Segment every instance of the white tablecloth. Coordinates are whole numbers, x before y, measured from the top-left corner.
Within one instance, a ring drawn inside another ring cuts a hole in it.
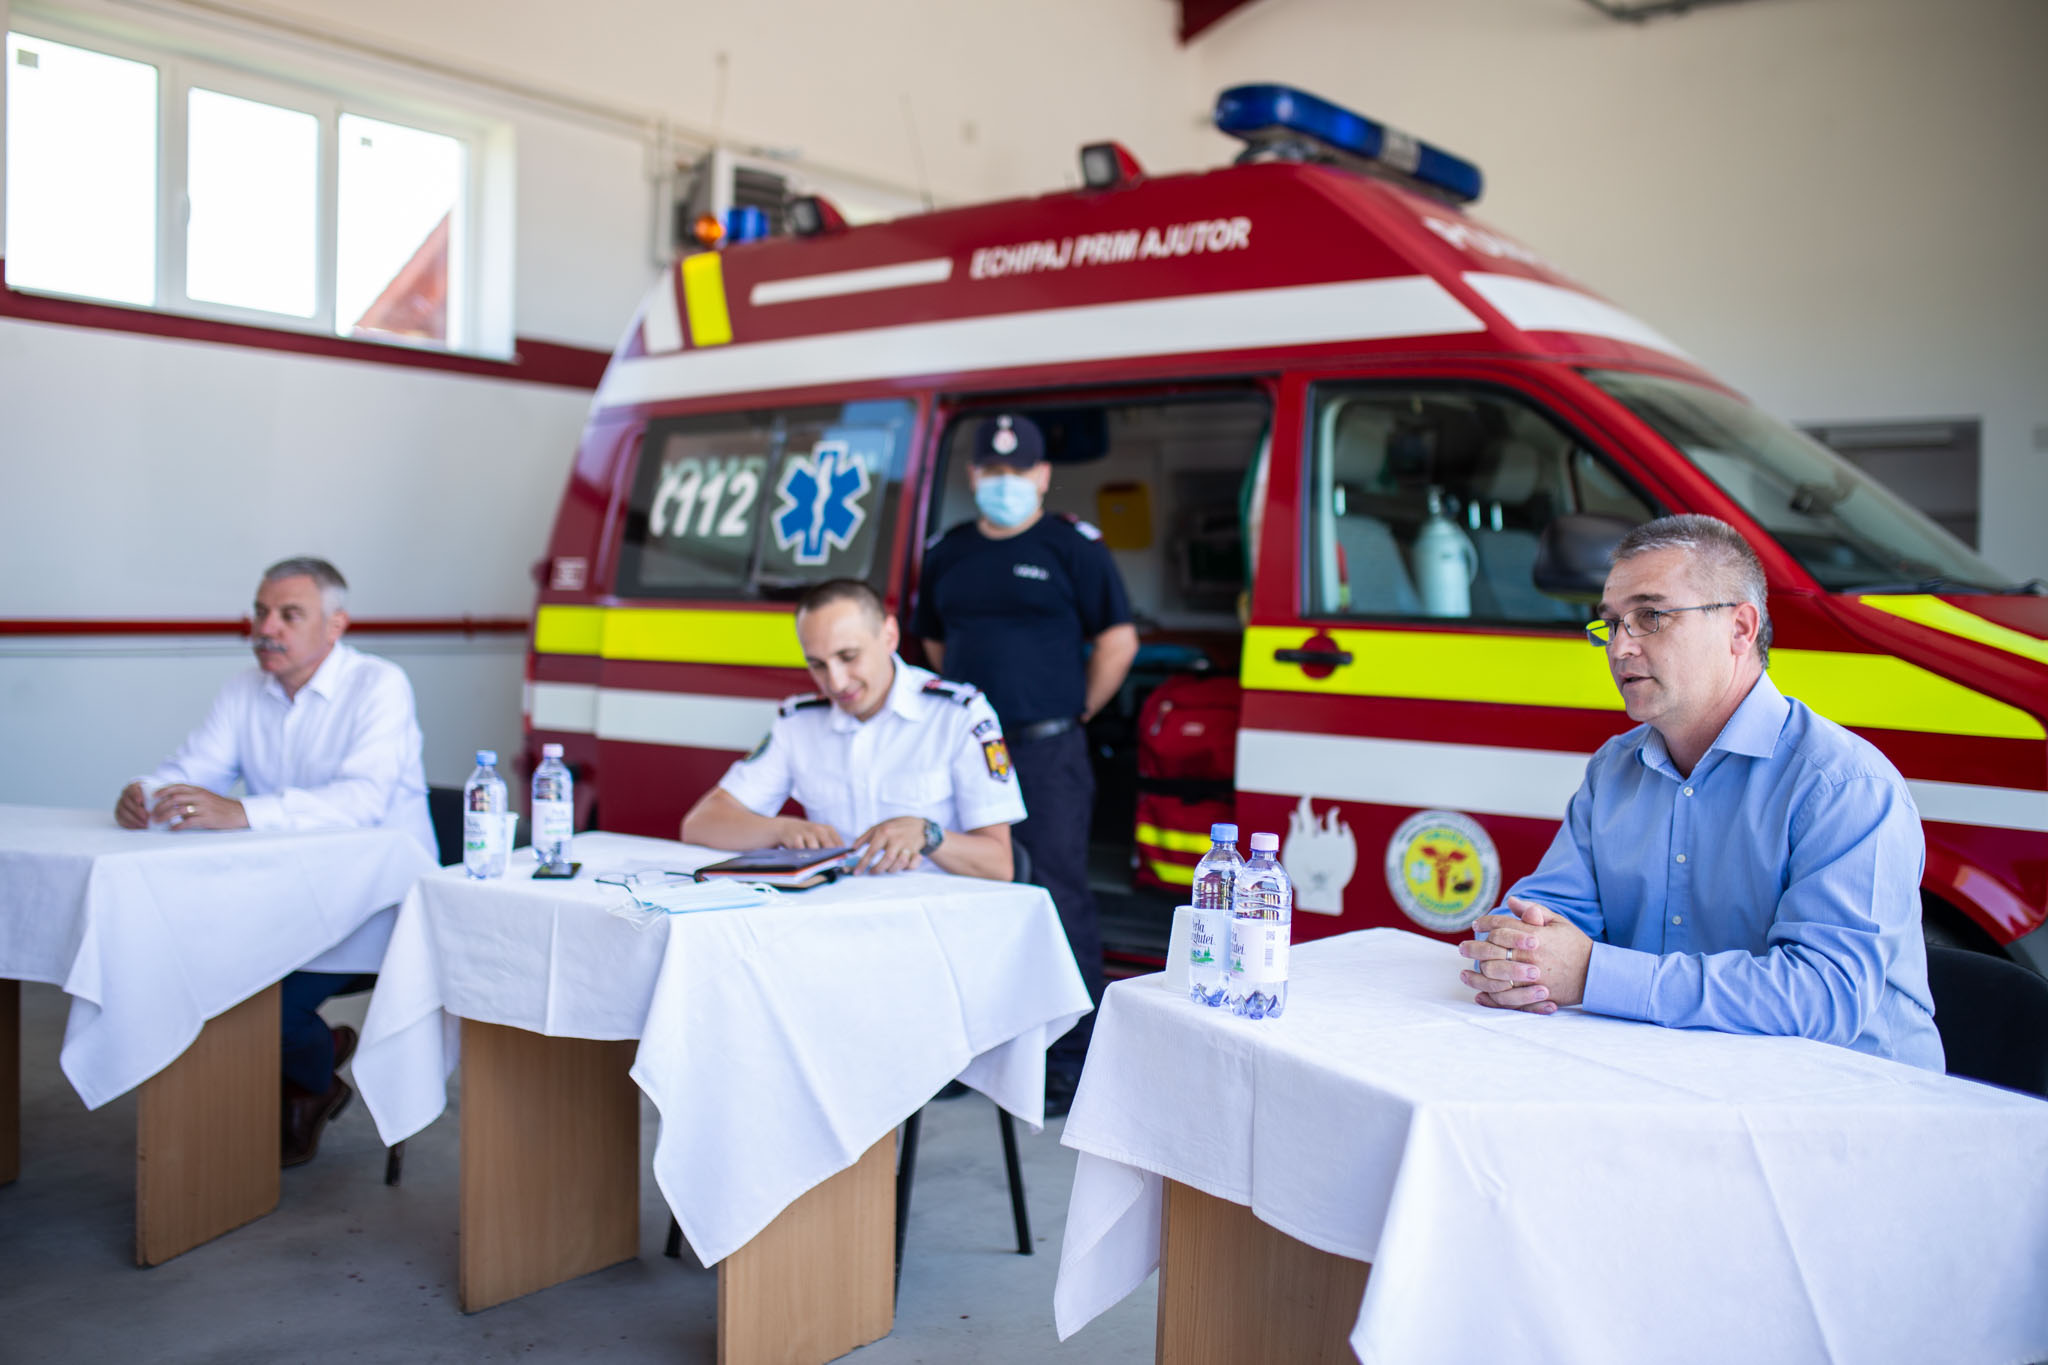
[[[339,971],[375,971],[382,949],[374,920],[395,903],[433,862],[414,840],[397,830],[369,829],[307,833],[126,831],[105,812],[0,805],[0,976],[56,984],[73,997],[60,1064],[88,1108],[96,1108],[157,1073],[182,1053],[211,1019],[304,965]]]
[[[641,1040],[632,1074],[664,1116],[653,1160],[657,1180],[699,1259],[711,1265],[746,1243],[799,1195],[850,1164],[956,1075],[1035,1127],[1042,1122],[1044,1049],[1090,1006],[1050,898],[1041,888],[922,873],[856,878],[749,909],[666,917],[644,929],[608,912],[625,894],[593,877],[640,866],[686,870],[723,855],[664,841],[591,833],[575,840],[584,871],[575,881],[532,881],[533,853],[519,850],[505,879],[475,883],[455,867],[424,878],[402,905],[353,1067],[356,1081],[387,1143],[410,1136],[443,1112],[459,1016],[557,1036]]]
[[[1158,1265],[1161,1176],[1249,1207],[1266,1223],[1312,1246],[1374,1265],[1350,1341],[1365,1365],[1510,1360],[1600,1362],[2021,1362],[2048,1358],[2048,1102],[1802,1040],[1670,1030],[1567,1010],[1549,1018],[1481,1009],[1458,980],[1454,945],[1378,929],[1297,947],[1289,1011],[1279,1020],[1239,1021],[1165,992],[1153,976],[1110,987],[1063,1141],[1080,1152],[1054,1305],[1062,1339],[1136,1287]]]

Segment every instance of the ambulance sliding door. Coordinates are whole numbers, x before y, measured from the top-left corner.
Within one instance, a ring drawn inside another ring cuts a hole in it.
[[[1599,652],[1583,632],[1591,605],[1548,597],[1531,579],[1541,533],[1558,515],[1589,512],[1639,523],[1658,513],[1618,465],[1533,395],[1498,384],[1427,379],[1301,383],[1283,410],[1298,415],[1297,460],[1275,459],[1253,618],[1244,646],[1245,703],[1238,758],[1240,825],[1280,833],[1283,860],[1297,884],[1297,938],[1381,925],[1456,935],[1497,902],[1504,884],[1531,869],[1549,843],[1591,750],[1627,724]]]
[[[1052,475],[1045,508],[1087,524],[1109,550],[1124,584],[1140,636],[1140,652],[1123,687],[1087,725],[1096,783],[1090,845],[1090,880],[1100,908],[1106,953],[1115,961],[1156,964],[1163,954],[1175,905],[1184,901],[1211,822],[1234,815],[1232,775],[1243,615],[1247,587],[1250,491],[1267,447],[1274,404],[1264,384],[1223,384],[963,397],[945,399],[925,523],[926,544],[976,516],[969,468],[974,430],[993,413],[1029,416],[1044,433]]]

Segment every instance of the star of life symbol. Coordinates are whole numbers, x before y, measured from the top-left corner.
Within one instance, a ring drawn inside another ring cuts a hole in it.
[[[872,484],[865,464],[842,438],[819,441],[809,456],[795,456],[787,462],[775,489],[781,500],[773,520],[777,546],[792,553],[795,563],[802,565],[822,565],[833,551],[848,548],[867,516],[860,502]]]

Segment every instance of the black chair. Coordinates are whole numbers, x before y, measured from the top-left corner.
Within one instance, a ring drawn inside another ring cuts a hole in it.
[[[463,861],[463,790],[458,787],[428,787],[427,801],[430,820],[436,843],[438,861],[443,868]]]
[[[1927,945],[1929,986],[1935,1002],[1935,1022],[1943,1043],[1948,1073],[2048,1098],[2048,980],[1999,956],[1931,944]]]

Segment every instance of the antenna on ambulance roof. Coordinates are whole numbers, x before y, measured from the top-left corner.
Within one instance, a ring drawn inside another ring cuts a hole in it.
[[[715,54],[714,103],[711,125],[711,140],[714,147],[722,143],[722,126],[729,81],[729,54],[722,50]]]
[[[932,211],[935,206],[930,190],[909,93],[905,92],[900,96],[914,165],[920,198],[926,211]]]

